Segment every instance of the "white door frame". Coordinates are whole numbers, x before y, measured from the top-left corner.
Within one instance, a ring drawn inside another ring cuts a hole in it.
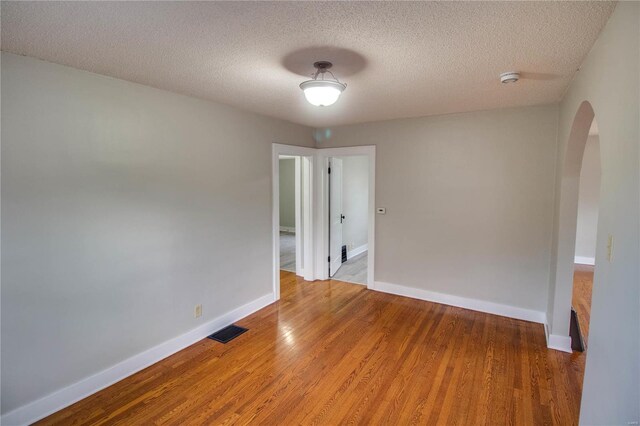
[[[316,190],[318,197],[317,207],[314,211],[316,218],[316,235],[321,237],[316,240],[316,275],[318,279],[324,280],[329,278],[327,255],[329,251],[329,234],[328,187],[329,183],[328,166],[330,157],[363,156],[367,156],[369,160],[369,180],[368,209],[369,213],[368,234],[368,251],[367,288],[374,289],[375,277],[374,278],[375,263],[375,151],[375,145],[361,146],[335,148],[328,148],[318,149],[316,173],[318,183]]]
[[[303,255],[304,250],[303,247],[303,235],[304,231],[302,227],[304,222],[302,215],[303,210],[302,199],[302,165],[305,157],[295,156],[295,168],[294,172],[295,174],[294,187],[295,195],[294,199],[295,205],[295,227],[296,233],[295,237],[296,251],[296,275],[300,276],[304,276],[303,266],[304,262]]]
[[[313,210],[313,201],[314,193],[313,189],[314,161],[317,149],[273,143],[272,148],[272,235],[273,257],[272,262],[273,266],[272,277],[274,300],[279,300],[280,296],[280,221],[279,204],[280,200],[279,187],[279,160],[281,155],[302,157],[300,161],[296,160],[296,171],[300,177],[296,176],[296,273],[300,272],[305,280],[314,280],[313,236],[312,234],[314,217]]]

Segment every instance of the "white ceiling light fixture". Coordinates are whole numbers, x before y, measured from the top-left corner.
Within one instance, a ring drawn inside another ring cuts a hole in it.
[[[330,70],[332,63],[327,61],[319,61],[312,64],[317,70],[312,79],[304,82],[300,84],[300,88],[303,90],[305,97],[310,104],[317,106],[329,106],[335,103],[341,94],[346,88],[346,84],[340,83]],[[325,79],[326,72],[330,74],[333,79]]]
[[[514,83],[518,81],[520,77],[520,73],[519,72],[511,71],[512,72],[507,72],[500,74],[500,79],[501,83],[505,84],[510,83]]]

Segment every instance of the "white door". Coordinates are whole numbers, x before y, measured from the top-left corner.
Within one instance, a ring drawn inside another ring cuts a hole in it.
[[[342,207],[342,181],[343,175],[342,160],[337,158],[330,158],[329,189],[329,245],[330,249],[329,258],[329,276],[333,277],[342,264],[342,255],[341,251],[342,245],[342,223],[344,219]]]

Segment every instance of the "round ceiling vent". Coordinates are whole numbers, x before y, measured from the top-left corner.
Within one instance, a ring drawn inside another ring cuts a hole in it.
[[[513,71],[511,72],[507,72],[500,74],[500,81],[505,84],[508,83],[514,83],[518,81],[520,77],[520,73],[518,72]]]

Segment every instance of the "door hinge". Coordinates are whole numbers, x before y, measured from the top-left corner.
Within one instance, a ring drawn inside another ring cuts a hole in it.
[[[329,167],[328,170],[328,174],[331,174],[331,167]]]
[[[332,261],[331,260],[330,256],[328,256],[328,262]]]

